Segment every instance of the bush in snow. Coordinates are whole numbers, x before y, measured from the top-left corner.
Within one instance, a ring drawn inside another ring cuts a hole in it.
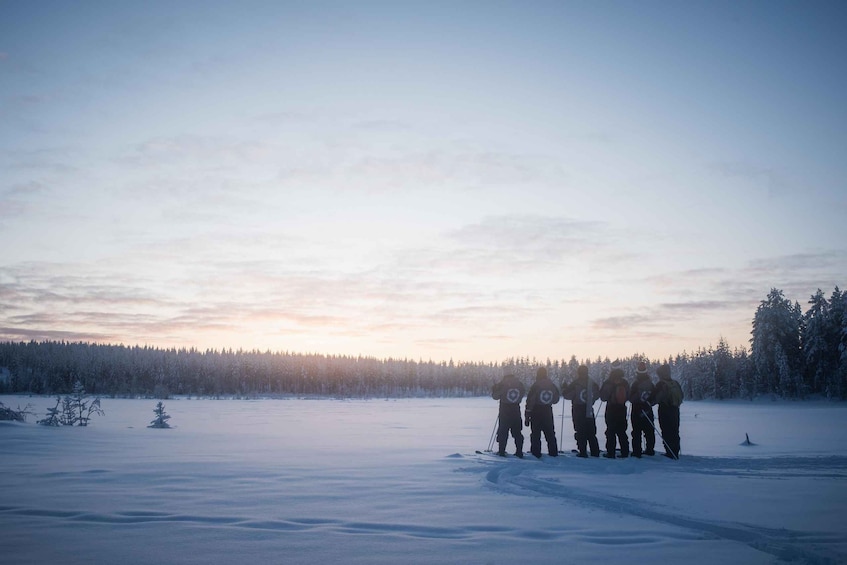
[[[31,414],[31,404],[22,409],[19,406],[17,410],[9,408],[0,401],[0,420],[7,420],[25,422],[26,415]]]
[[[57,396],[56,400],[57,402],[55,407],[47,409],[49,410],[45,418],[36,422],[41,425],[58,427],[61,423],[61,417],[59,408],[61,403],[61,398]]]
[[[49,410],[45,419],[38,421],[41,425],[56,426],[61,425],[68,426],[87,426],[91,418],[92,414],[105,415],[105,412],[101,409],[99,397],[90,401],[80,381],[76,381],[71,395],[61,398],[57,397],[57,405]]]
[[[167,421],[171,416],[165,413],[163,404],[160,400],[154,410],[156,417],[147,428],[171,428]]]

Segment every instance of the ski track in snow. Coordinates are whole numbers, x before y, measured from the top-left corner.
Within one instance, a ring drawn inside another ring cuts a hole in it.
[[[480,460],[485,483],[499,492],[522,496],[529,494],[559,499],[619,515],[627,515],[677,527],[683,530],[673,539],[722,539],[741,543],[782,560],[820,565],[846,562],[847,536],[824,532],[794,531],[782,528],[770,528],[735,522],[700,520],[645,501],[567,485],[548,475],[539,478],[538,471],[548,471],[572,462],[576,459],[566,454],[557,458],[543,457],[540,461],[529,454],[522,460],[510,456],[505,459],[489,453],[467,457]],[[680,461],[672,463],[674,472],[693,474],[728,475],[737,477],[776,478],[801,477],[847,479],[847,457],[837,456],[814,458],[791,457],[762,459],[685,456]],[[572,541],[605,544],[646,544],[666,541],[670,536],[665,526],[652,533],[642,530],[605,532],[594,530],[583,532],[569,532],[564,536]],[[607,468],[603,469],[591,468],[591,474],[611,473],[620,475],[642,473],[650,468],[643,466],[639,469]],[[655,460],[647,457],[644,462],[671,463],[658,455]],[[480,467],[464,467],[464,472],[480,472]],[[570,470],[586,474],[586,469]]]
[[[806,458],[798,457],[758,459],[687,456],[679,462],[665,461],[659,457],[646,459],[640,465],[624,467],[617,462],[580,460],[570,455],[539,460],[529,455],[523,461],[512,457],[503,459],[491,454],[462,455],[453,453],[448,459],[459,463],[458,471],[480,474],[482,483],[499,492],[520,496],[542,496],[621,516],[630,516],[657,523],[655,528],[643,527],[602,531],[589,524],[583,527],[520,528],[479,524],[448,526],[316,518],[266,519],[262,520],[238,515],[210,515],[139,510],[105,513],[48,509],[17,505],[0,506],[0,515],[21,520],[50,521],[68,525],[122,526],[177,523],[200,527],[225,528],[255,531],[326,534],[389,536],[425,539],[461,540],[485,539],[495,533],[498,537],[527,541],[540,540],[567,543],[628,546],[640,546],[684,541],[725,540],[743,544],[781,560],[818,564],[844,562],[847,536],[824,532],[796,531],[763,527],[737,522],[713,521],[695,518],[647,501],[602,492],[596,489],[563,484],[553,473],[628,475],[643,473],[661,464],[663,471],[692,474],[732,475],[741,478],[821,477],[847,479],[847,457]],[[582,467],[585,462],[602,464]],[[93,469],[86,472],[96,474],[103,471]]]
[[[569,535],[560,528],[545,530],[529,530],[487,525],[465,525],[461,527],[449,527],[427,526],[405,523],[363,522],[323,519],[253,520],[236,516],[205,516],[194,514],[173,514],[150,511],[122,512],[106,514],[102,513],[59,511],[10,506],[0,506],[0,514],[22,518],[51,519],[69,524],[97,524],[107,526],[152,524],[159,523],[185,523],[201,526],[236,528],[277,532],[305,532],[384,536],[389,535],[431,539],[468,540],[495,534],[520,540],[565,540]],[[586,528],[586,540],[598,543],[609,543],[608,538],[594,540]],[[695,539],[684,535],[682,539]]]

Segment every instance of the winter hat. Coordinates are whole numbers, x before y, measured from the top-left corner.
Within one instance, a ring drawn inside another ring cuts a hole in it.
[[[577,370],[577,376],[580,377],[587,377],[588,375],[588,367],[584,365],[580,365]]]
[[[611,365],[611,371],[609,375],[610,378],[624,378],[624,372],[622,368],[620,360],[616,359]]]
[[[664,364],[657,368],[656,373],[660,379],[671,379],[671,372],[669,364]]]
[[[545,367],[541,367],[537,370],[536,379],[540,379],[548,377],[547,376],[547,370]]]
[[[637,365],[636,375],[646,375],[648,374],[647,367],[646,363],[644,361],[640,361]]]

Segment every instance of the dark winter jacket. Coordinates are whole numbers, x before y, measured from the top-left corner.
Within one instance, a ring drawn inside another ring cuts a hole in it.
[[[587,409],[593,405],[595,400],[599,397],[599,386],[585,375],[580,375],[573,381],[564,387],[562,394],[564,398],[572,401],[572,416],[575,418],[582,414],[587,415]]]
[[[629,399],[635,413],[639,413],[642,409],[646,411],[652,410],[652,405],[655,404],[654,395],[655,387],[648,374],[638,374],[631,387]]]
[[[527,394],[526,411],[527,420],[537,416],[552,415],[552,406],[560,401],[560,392],[554,383],[545,374],[542,376],[538,376]]]
[[[506,375],[501,381],[493,385],[491,395],[493,399],[499,400],[500,410],[501,415],[507,412],[520,412],[520,404],[526,392],[525,385],[513,375]]]

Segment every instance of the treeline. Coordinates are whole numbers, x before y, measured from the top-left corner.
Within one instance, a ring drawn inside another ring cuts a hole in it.
[[[175,395],[246,397],[285,395],[345,397],[418,397],[479,396],[489,394],[491,385],[506,372],[514,373],[529,386],[538,367],[544,365],[556,383],[572,381],[580,364],[588,364],[590,377],[599,383],[609,374],[610,358],[560,360],[515,358],[496,363],[439,362],[261,351],[176,349],[86,343],[36,342],[0,342],[0,393],[69,394],[78,380],[90,394],[105,396],[138,396],[164,398]],[[780,290],[774,288],[760,304],[754,316],[750,351],[743,347],[732,348],[721,338],[716,346],[678,355],[672,358],[651,360],[639,353],[620,359],[628,379],[633,380],[637,361],[647,361],[652,375],[661,363],[671,364],[673,376],[681,383],[688,399],[752,398],[766,394],[789,399],[817,395],[840,399],[847,399],[847,295],[836,288],[829,300],[820,289],[810,300],[805,314],[798,303],[789,302]]]

